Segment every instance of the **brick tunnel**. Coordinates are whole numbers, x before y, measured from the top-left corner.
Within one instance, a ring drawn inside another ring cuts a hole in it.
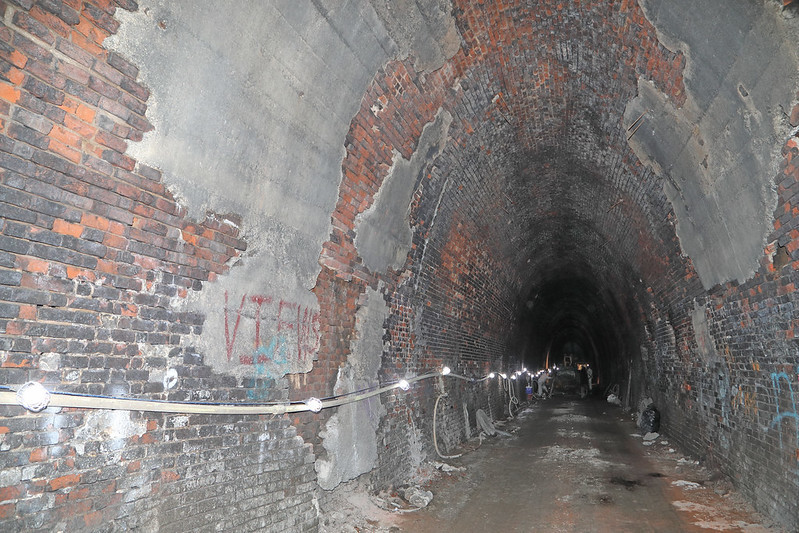
[[[477,410],[498,421],[511,414],[499,374],[558,366],[567,355],[594,368],[597,395],[616,390],[624,410],[650,397],[661,413],[662,432],[689,455],[718,469],[759,511],[790,530],[799,529],[799,480],[799,292],[799,6],[795,0],[750,0],[723,5],[709,0],[529,1],[444,0],[333,2],[174,2],[158,0],[3,0],[0,37],[0,529],[7,531],[223,530],[316,531],[320,520],[317,502],[349,480],[363,479],[374,492],[407,483],[435,456],[432,417],[440,393],[447,392],[436,436],[444,450],[455,450],[478,432]],[[35,384],[43,385],[50,398],[20,406]],[[445,366],[462,379],[438,375]]]

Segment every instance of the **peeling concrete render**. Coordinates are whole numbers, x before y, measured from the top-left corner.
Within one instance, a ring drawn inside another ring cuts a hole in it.
[[[378,395],[364,401],[342,405],[326,424],[322,436],[327,458],[317,460],[315,466],[318,476],[318,483],[324,489],[329,490],[374,468],[378,458],[376,433],[381,419],[386,413]],[[378,384],[378,372],[382,361],[383,347],[384,323],[389,314],[381,293],[370,288],[366,292],[366,303],[356,314],[357,337],[346,365],[340,369],[334,390],[339,394],[364,389]]]
[[[422,2],[410,0],[370,0],[378,15],[385,23],[387,30],[398,46],[400,57],[412,56],[416,70],[428,72],[435,71],[454,55],[460,47],[461,41],[452,13],[453,7],[450,0],[437,0]]]
[[[421,171],[440,154],[446,145],[447,135],[452,119],[451,114],[445,110],[439,110],[434,121],[425,126],[415,151],[410,160],[403,159],[399,154],[395,154],[394,164],[385,179],[372,205],[359,219],[355,243],[364,262],[374,272],[383,272],[389,267],[396,269],[403,264],[411,244],[412,232],[407,219],[408,209]]]
[[[751,277],[759,265],[776,205],[776,194],[773,179],[778,170],[780,142],[791,134],[786,113],[795,102],[799,75],[786,76],[787,72],[799,73],[799,51],[784,45],[790,21],[783,18],[776,3],[738,2],[720,7],[713,2],[643,0],[641,4],[663,44],[673,50],[680,50],[687,58],[685,81],[687,101],[680,109],[648,81],[639,80],[639,95],[627,106],[624,123],[630,124],[643,113],[643,124],[629,142],[640,159],[668,178],[664,189],[677,215],[677,230],[683,250],[691,258],[705,288],[734,280],[741,282]]]

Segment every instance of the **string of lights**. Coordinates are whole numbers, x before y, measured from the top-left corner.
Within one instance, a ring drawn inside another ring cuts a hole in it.
[[[321,399],[314,397],[301,401],[242,403],[176,401],[86,394],[70,392],[48,391],[41,383],[30,381],[16,389],[6,386],[0,386],[0,405],[19,405],[32,412],[39,412],[49,406],[56,407],[145,411],[187,414],[282,414],[308,411],[316,413],[323,409],[363,400],[396,389],[408,391],[412,384],[430,378],[444,376],[462,380],[472,383],[477,383],[498,377],[502,380],[504,390],[509,391],[512,401],[517,398],[510,390],[511,386],[507,374],[492,372],[480,379],[452,373],[450,368],[445,366],[441,370],[399,380]],[[514,380],[524,373],[533,374],[524,369],[513,374],[510,379]]]

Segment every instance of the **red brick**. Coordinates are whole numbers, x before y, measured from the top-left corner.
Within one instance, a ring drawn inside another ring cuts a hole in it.
[[[40,462],[46,460],[48,456],[46,448],[36,448],[30,453],[29,460],[31,462]]]
[[[70,223],[60,219],[56,219],[53,224],[53,231],[60,234],[69,235],[78,238],[80,237],[83,231],[84,227],[77,224]]]
[[[81,476],[78,474],[69,474],[56,478],[52,480],[48,483],[49,488],[54,491],[70,486],[75,486],[80,482]]]
[[[19,100],[20,96],[20,91],[14,88],[6,83],[0,82],[0,98],[5,100],[11,103],[15,103]]]
[[[20,486],[9,486],[0,488],[0,501],[4,501],[16,499],[24,494],[24,487]]]
[[[66,158],[74,163],[80,163],[81,159],[81,154],[79,151],[72,148],[56,140],[51,138],[49,145],[50,150]]]

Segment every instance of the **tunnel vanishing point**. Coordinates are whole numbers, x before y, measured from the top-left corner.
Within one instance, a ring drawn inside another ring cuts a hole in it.
[[[787,528],[799,530],[799,2],[795,0],[540,0],[183,1],[145,0],[4,0],[0,2],[0,499],[1,531],[172,531],[219,530],[316,531],[319,497],[350,479],[366,479],[375,490],[403,483],[433,457],[433,405],[443,392],[436,429],[439,447],[452,450],[477,431],[476,410],[500,419],[508,413],[501,379],[488,374],[555,366],[567,354],[593,367],[599,391],[616,390],[628,407],[650,396],[662,414],[663,431],[682,449],[724,473],[756,508]],[[42,385],[50,399],[28,399],[29,382]],[[466,379],[438,376],[445,366]]]

